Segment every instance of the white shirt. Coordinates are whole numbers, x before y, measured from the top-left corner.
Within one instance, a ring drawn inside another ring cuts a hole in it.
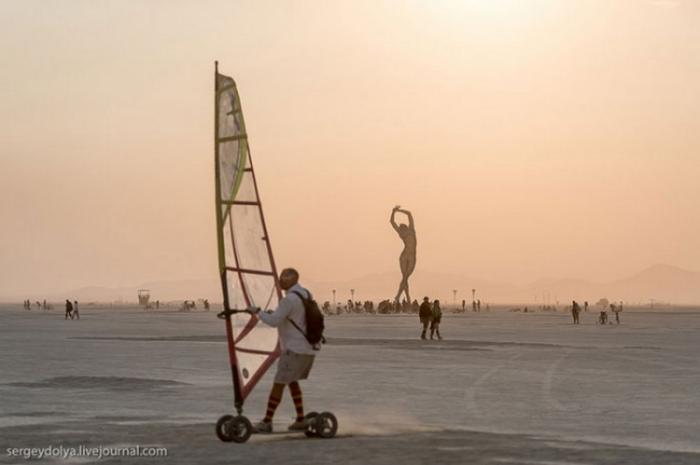
[[[317,353],[312,346],[307,340],[304,334],[291,323],[289,319],[293,320],[302,331],[306,332],[306,325],[305,310],[302,299],[293,292],[295,291],[299,292],[307,298],[311,295],[309,292],[298,284],[294,284],[286,293],[285,297],[280,301],[278,306],[274,311],[260,312],[257,314],[258,318],[270,326],[277,327],[280,340],[281,349],[303,354],[313,354]]]

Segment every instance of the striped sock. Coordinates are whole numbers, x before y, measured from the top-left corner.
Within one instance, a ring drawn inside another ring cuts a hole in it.
[[[294,382],[289,384],[290,391],[294,402],[297,417],[297,421],[303,421],[304,417],[304,413],[302,393],[299,384],[296,382]]]
[[[277,407],[280,404],[281,398],[275,396],[271,393],[268,401],[266,414],[263,421],[267,423],[271,423]]]

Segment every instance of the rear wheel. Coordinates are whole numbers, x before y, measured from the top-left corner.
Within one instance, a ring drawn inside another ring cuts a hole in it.
[[[317,419],[319,415],[317,412],[311,412],[305,415],[304,419],[307,425],[306,427],[305,434],[308,437],[314,437],[318,436],[316,429]]]
[[[230,442],[231,440],[228,434],[227,423],[234,418],[232,415],[224,415],[217,420],[216,427],[216,434],[219,439],[224,442]]]
[[[316,426],[315,430],[317,435],[322,438],[333,438],[336,434],[338,426],[338,421],[334,414],[330,412],[322,412],[316,419]]]

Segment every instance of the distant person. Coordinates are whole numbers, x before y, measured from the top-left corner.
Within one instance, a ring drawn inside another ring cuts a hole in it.
[[[461,303],[462,310],[463,314],[466,310],[466,301],[464,298]]]
[[[247,309],[265,323],[278,329],[281,349],[281,354],[277,367],[277,371],[269,397],[265,417],[253,427],[256,433],[272,433],[272,421],[277,407],[281,401],[285,385],[288,385],[296,409],[296,420],[287,428],[291,431],[304,431],[308,426],[304,417],[303,399],[299,381],[308,378],[318,349],[310,344],[305,335],[307,325],[306,318],[305,301],[312,299],[311,293],[298,284],[299,274],[293,267],[282,270],[279,279],[279,284],[286,294],[277,307],[273,312],[263,312],[258,309]]]
[[[80,320],[80,315],[79,311],[78,302],[76,299],[73,304],[73,311],[71,317],[72,320],[74,317],[78,320]]]
[[[205,310],[208,311],[210,310],[210,306],[208,300],[209,299],[205,299],[203,303],[204,307]]]
[[[419,318],[422,328],[421,339],[424,340],[426,339],[426,333],[428,328],[431,323],[433,314],[431,305],[428,297],[427,296],[423,298],[423,302],[420,306],[419,311]]]
[[[617,325],[621,324],[620,323],[620,314],[622,311],[622,307],[623,305],[621,301],[620,303],[617,307],[613,306],[612,310],[615,316],[615,320]]]
[[[439,300],[434,300],[432,308],[432,317],[430,329],[430,339],[433,340],[434,333],[437,336],[438,340],[442,340],[439,329],[440,324],[442,315],[442,313]]]
[[[580,324],[580,322],[579,315],[581,310],[579,305],[575,300],[573,301],[572,302],[572,310],[573,324]]]
[[[159,307],[159,300],[156,300],[155,305],[156,305],[156,309],[160,308]]]
[[[395,206],[392,211],[390,219],[390,223],[403,242],[404,248],[399,257],[400,267],[402,278],[395,300],[400,302],[401,294],[405,295],[406,300],[411,301],[410,297],[408,281],[416,266],[416,250],[417,244],[414,220],[410,211],[402,209],[398,206]],[[406,215],[408,219],[408,225],[404,224],[397,224],[395,220],[396,213],[402,213]]]
[[[605,307],[604,306],[600,312],[599,319],[599,323],[602,325],[606,325],[608,322],[607,308]]]
[[[472,308],[473,312],[476,312],[477,311],[477,307],[476,302],[474,299],[472,302]]]
[[[613,314],[617,314],[617,308],[616,304],[612,303],[609,306],[610,310]],[[613,323],[609,321],[609,324],[611,324]]]
[[[73,319],[72,318],[73,305],[72,304],[70,301],[71,300],[66,299],[65,308],[65,315],[64,319],[66,320],[69,318]]]
[[[584,304],[584,311],[587,312],[588,312],[588,309],[589,305],[587,301],[585,301]]]
[[[481,310],[481,303],[480,299],[477,299],[477,312],[480,312]]]

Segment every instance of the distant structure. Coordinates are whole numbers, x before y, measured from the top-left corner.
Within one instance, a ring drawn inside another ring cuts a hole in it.
[[[407,301],[411,303],[408,281],[416,266],[416,235],[414,221],[410,211],[402,209],[399,205],[393,208],[390,219],[390,223],[404,243],[404,248],[399,259],[402,278],[398,291],[395,298],[395,302],[400,302],[403,293]],[[395,217],[397,212],[406,215],[409,224],[397,224]]]
[[[146,289],[138,289],[137,293],[139,305],[148,308],[150,299],[150,290]]]

